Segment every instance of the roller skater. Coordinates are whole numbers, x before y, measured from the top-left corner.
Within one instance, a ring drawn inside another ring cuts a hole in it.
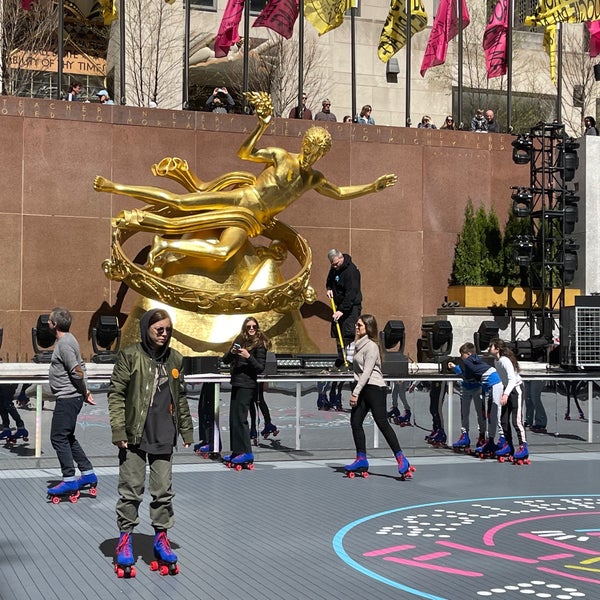
[[[381,432],[396,458],[401,481],[411,477],[414,470],[403,454],[395,432],[387,419],[386,408],[387,387],[381,372],[381,361],[377,323],[372,315],[364,314],[358,317],[356,324],[355,351],[353,356],[354,374],[354,386],[350,400],[351,410],[350,420],[356,452],[356,460],[345,467],[345,471],[350,479],[358,475],[364,477],[368,476],[368,462],[366,456],[366,439],[363,424],[369,410],[376,425]]]
[[[344,467],[346,473],[349,478],[353,478],[357,475],[364,478],[367,478],[369,474],[368,471],[369,465],[368,461],[366,457],[366,453],[358,452],[356,458],[354,462]]]
[[[242,454],[238,454],[232,457],[225,461],[228,468],[232,468],[237,471],[241,471],[243,469],[254,470],[254,455],[251,453],[244,453]]]
[[[0,440],[4,440],[7,447],[14,445],[18,439],[22,438],[24,442],[28,442],[28,432],[20,415],[18,410],[14,404],[14,395],[17,388],[17,384],[0,384],[0,415],[2,422],[2,430],[0,433]],[[16,431],[10,428],[10,416],[14,420],[16,427]]]
[[[47,489],[47,498],[54,504],[59,504],[62,498],[68,498],[71,503],[76,503],[80,497],[79,488],[76,480],[62,481],[57,485]]]
[[[127,532],[121,532],[116,549],[116,554],[114,564],[114,570],[118,578],[128,578],[136,576],[135,559],[133,554],[132,535]]]
[[[513,463],[517,465],[530,464],[527,442],[524,442],[513,455]]]
[[[177,564],[178,557],[172,550],[167,535],[165,531],[157,531],[155,535],[153,547],[155,560],[150,563],[150,569],[153,571],[158,571],[162,576],[171,575],[175,575],[179,573],[179,568]]]
[[[495,452],[495,456],[497,457],[499,462],[511,461],[513,453],[509,443],[507,441],[504,436],[501,436],[497,444],[498,448]]]
[[[406,392],[412,393],[414,390],[415,383],[403,382],[394,382],[391,384],[392,408],[387,414],[389,421],[394,424],[402,427],[411,425],[411,409],[406,397]],[[400,414],[398,403],[399,399],[403,405],[403,414]]]
[[[452,447],[455,452],[461,452],[470,453],[470,439],[467,431],[462,429],[461,435],[457,441],[452,444]]]

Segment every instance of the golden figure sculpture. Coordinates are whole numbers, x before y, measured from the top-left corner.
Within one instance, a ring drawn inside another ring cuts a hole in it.
[[[113,221],[114,230],[111,257],[102,265],[108,278],[122,281],[145,297],[193,314],[243,316],[271,311],[283,315],[296,311],[305,302],[312,303],[316,296],[310,285],[311,251],[305,239],[275,217],[311,188],[330,199],[345,200],[382,190],[396,183],[396,175],[383,175],[370,184],[338,187],[312,166],[331,148],[331,138],[326,129],[312,126],[304,135],[301,152],[296,155],[278,147],[256,148],[257,144],[274,117],[270,95],[262,92],[252,92],[245,95],[255,108],[258,124],[239,149],[238,156],[245,160],[265,164],[258,176],[242,172],[230,172],[210,182],[204,182],[191,172],[186,162],[178,158],[166,158],[152,168],[154,175],[171,178],[181,184],[189,193],[177,194],[158,187],[117,184],[98,175],[93,183],[96,191],[126,195],[147,203],[142,209],[122,211]],[[131,262],[123,252],[122,244],[135,233],[141,231],[155,234],[146,265],[142,267]],[[285,282],[278,269],[289,251],[301,265],[300,272]],[[267,248],[253,246],[249,240],[261,235],[272,241]],[[306,336],[300,335],[292,346],[307,342]],[[309,348],[295,348],[304,352],[316,350],[309,342]],[[277,351],[290,351],[277,346]],[[301,319],[294,317],[297,326]]]

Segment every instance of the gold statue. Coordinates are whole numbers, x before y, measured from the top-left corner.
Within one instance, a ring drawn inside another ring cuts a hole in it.
[[[122,211],[113,221],[114,232],[111,258],[102,265],[109,278],[124,281],[143,296],[183,310],[215,315],[241,315],[272,311],[282,314],[297,310],[304,302],[313,302],[316,296],[310,285],[311,252],[306,241],[293,230],[274,217],[307,191],[313,189],[325,196],[339,200],[351,199],[395,185],[396,175],[383,175],[370,184],[339,187],[328,181],[324,175],[311,167],[331,148],[331,135],[322,127],[311,127],[304,136],[300,155],[275,147],[259,149],[256,145],[274,117],[270,95],[262,92],[252,92],[245,95],[255,108],[259,123],[237,152],[240,158],[266,165],[257,176],[241,172],[228,173],[210,182],[204,182],[190,172],[187,163],[178,158],[166,158],[152,168],[153,174],[174,179],[189,191],[180,195],[158,187],[119,185],[98,175],[94,182],[94,190],[127,195],[147,203],[142,209]],[[155,235],[145,268],[130,262],[120,244],[141,230]],[[301,265],[299,274],[283,282],[278,267],[287,256],[288,249]],[[256,248],[248,241],[260,235],[271,240],[269,248]],[[199,275],[205,287],[197,286]]]

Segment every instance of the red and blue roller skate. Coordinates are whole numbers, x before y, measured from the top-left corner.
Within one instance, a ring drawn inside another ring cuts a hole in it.
[[[27,429],[23,427],[17,427],[16,431],[12,431],[10,436],[6,440],[6,445],[9,446],[16,444],[19,439],[22,439],[24,443],[29,441],[29,433]]]
[[[524,442],[513,455],[513,463],[517,465],[521,465],[525,464],[529,466],[530,462],[528,451],[528,447],[526,442]]]
[[[75,503],[78,501],[80,494],[77,480],[73,479],[73,480],[64,481],[53,487],[47,489],[47,498],[54,504],[59,504],[62,498],[68,497],[70,503]]]
[[[498,448],[495,452],[495,456],[496,456],[499,462],[512,462],[512,451],[510,446],[506,440],[504,436],[500,436],[497,444]]]
[[[398,465],[398,471],[400,475],[400,479],[403,481],[412,478],[412,473],[416,471],[415,467],[411,466],[409,462],[401,451],[396,454],[396,458]]]
[[[94,472],[90,472],[84,474],[77,480],[78,490],[87,490],[88,494],[93,497],[97,497],[97,490],[98,478]]]
[[[400,413],[399,408],[395,406],[389,411],[388,411],[386,415],[391,424],[392,423],[398,424],[397,419],[400,419]]]
[[[135,559],[133,554],[132,537],[131,533],[127,532],[121,532],[116,549],[116,554],[114,564],[114,570],[118,578],[128,578],[136,576]]]
[[[441,447],[447,447],[446,443],[447,437],[445,431],[440,427],[430,439],[427,443],[430,443],[432,447],[440,448]]]
[[[268,423],[265,427],[261,432],[262,438],[267,439],[272,434],[275,438],[279,433],[279,429],[272,423]]]
[[[495,453],[498,447],[495,443],[493,438],[489,438],[483,445],[479,446],[475,449],[475,455],[482,459],[492,458],[496,458]]]
[[[220,450],[219,452],[215,452],[212,444],[195,444],[194,447],[194,452],[199,456],[205,459],[220,459],[221,457]],[[220,449],[221,451],[221,444]]]
[[[177,564],[178,557],[172,550],[167,535],[165,531],[156,532],[154,539],[154,552],[155,560],[150,563],[150,569],[153,571],[158,571],[162,576],[171,575],[175,575],[179,573],[179,568]]]
[[[5,440],[6,445],[10,445],[10,441],[12,437],[13,433],[13,430],[9,427],[4,427],[0,433],[0,440]]]
[[[356,458],[354,462],[344,467],[347,476],[352,479],[357,475],[366,479],[369,475],[368,471],[369,465],[368,461],[366,457],[366,453],[358,452]]]
[[[452,444],[453,451],[459,453],[459,452],[470,453],[470,439],[467,431],[463,430],[458,440]]]
[[[253,453],[243,453],[232,457],[229,461],[226,461],[226,465],[228,468],[232,468],[237,471],[241,471],[243,469],[254,470],[254,457]]]
[[[399,427],[411,426],[411,415],[412,417],[411,411],[407,409],[408,410],[405,410],[404,414],[396,418],[394,418],[394,422],[395,424],[401,426]]]

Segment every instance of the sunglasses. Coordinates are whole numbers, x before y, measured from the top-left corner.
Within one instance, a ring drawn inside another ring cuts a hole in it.
[[[258,326],[257,325],[253,325],[249,324],[247,325],[246,326],[246,330],[258,330]]]
[[[169,327],[159,327],[157,328],[153,328],[153,331],[158,335],[162,335],[166,333],[167,335],[171,334],[173,328]]]

